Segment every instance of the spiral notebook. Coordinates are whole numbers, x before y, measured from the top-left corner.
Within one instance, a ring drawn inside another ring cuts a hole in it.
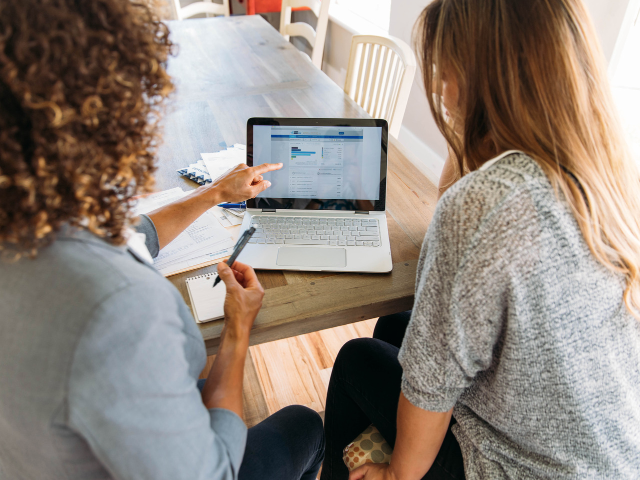
[[[186,279],[186,283],[191,303],[193,314],[196,322],[203,323],[224,317],[224,302],[226,294],[226,287],[224,282],[220,282],[215,288],[212,288],[214,281],[218,276],[217,272],[188,278]]]

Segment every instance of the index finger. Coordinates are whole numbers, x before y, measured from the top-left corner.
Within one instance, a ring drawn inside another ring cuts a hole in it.
[[[281,163],[271,164],[273,163],[265,163],[254,167],[252,167],[254,175],[260,175],[264,173],[281,169],[284,165]]]
[[[242,263],[235,261],[233,264],[233,270],[234,270],[240,273],[244,276],[244,282],[247,288],[256,287],[261,286],[258,279],[256,274],[252,267]]]

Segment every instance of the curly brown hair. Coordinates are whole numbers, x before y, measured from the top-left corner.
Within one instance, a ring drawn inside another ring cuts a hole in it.
[[[174,89],[165,68],[172,47],[167,26],[157,19],[153,5],[146,1],[116,0],[1,0],[0,5],[0,249],[14,257],[35,256],[38,250],[52,242],[63,224],[85,227],[114,244],[124,243],[123,232],[129,216],[129,199],[136,194],[150,191],[153,181],[155,151],[159,142],[158,122],[163,99]]]

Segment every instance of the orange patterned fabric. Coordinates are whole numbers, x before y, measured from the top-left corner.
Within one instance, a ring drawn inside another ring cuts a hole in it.
[[[368,428],[343,450],[343,460],[345,464],[350,471],[367,463],[389,463],[393,450],[390,445],[386,442],[375,426],[371,425]]]

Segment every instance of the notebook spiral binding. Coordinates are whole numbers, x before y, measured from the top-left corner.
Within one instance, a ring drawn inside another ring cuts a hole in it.
[[[185,281],[197,280],[200,279],[208,277],[214,277],[218,276],[218,273],[211,273],[209,274],[204,274],[192,277],[187,278]]]

